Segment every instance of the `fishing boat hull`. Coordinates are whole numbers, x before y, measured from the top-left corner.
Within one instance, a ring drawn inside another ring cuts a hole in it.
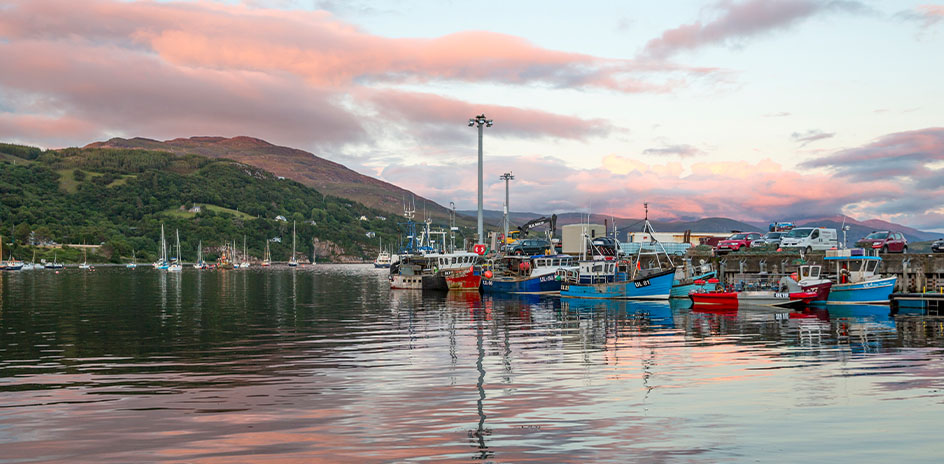
[[[814,292],[816,295],[812,301],[814,303],[826,303],[828,300],[833,283],[830,281],[820,283],[811,285],[800,285],[804,292]]]
[[[695,283],[699,281],[706,281],[710,278],[714,277],[717,274],[713,271],[708,273],[703,274],[692,279],[687,279],[684,281],[678,280],[674,280],[670,293],[670,298],[688,298],[690,293],[697,292],[707,292],[715,288],[715,284],[706,282],[700,283]]]
[[[443,273],[447,286],[450,291],[455,290],[473,290],[478,291],[481,285],[482,277],[480,273],[478,273],[471,269],[463,269],[465,270],[447,271],[443,271]]]
[[[440,275],[404,275],[396,274],[390,276],[391,289],[412,290],[437,291],[448,291],[445,278]]]
[[[834,283],[831,287],[827,301],[828,304],[887,304],[894,289],[897,279],[898,278],[893,276],[869,281],[852,283]]]
[[[481,279],[481,288],[484,293],[550,293],[559,292],[561,288],[561,284],[553,273],[545,275],[525,278],[485,278]]]
[[[628,281],[596,284],[590,284],[568,283],[561,286],[561,297],[609,299],[638,299],[665,300],[669,299],[674,277],[674,270],[669,270],[645,277]]]
[[[735,308],[746,305],[786,307],[802,307],[808,305],[816,296],[816,292],[796,292],[792,293],[784,292],[756,291],[744,291],[740,292],[696,292],[689,295],[695,305],[716,305],[728,308]]]

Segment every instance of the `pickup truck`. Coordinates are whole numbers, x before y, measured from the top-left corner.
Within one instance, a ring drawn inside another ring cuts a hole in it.
[[[737,251],[743,248],[749,248],[752,242],[761,238],[762,234],[758,232],[750,232],[748,233],[736,233],[724,240],[720,241],[714,249],[717,254],[726,253],[732,251]]]

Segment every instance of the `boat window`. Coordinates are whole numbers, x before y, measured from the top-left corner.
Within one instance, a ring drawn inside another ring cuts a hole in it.
[[[594,265],[592,269],[592,272],[596,273],[598,272],[602,272],[603,265]]]

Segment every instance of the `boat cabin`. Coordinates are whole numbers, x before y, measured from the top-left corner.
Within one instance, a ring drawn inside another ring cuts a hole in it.
[[[475,265],[481,264],[482,260],[481,256],[475,253],[465,252],[458,252],[454,253],[426,255],[430,258],[436,260],[436,265],[439,270],[453,270],[466,269]]]
[[[534,277],[558,273],[558,269],[573,267],[576,265],[575,258],[568,255],[548,255],[524,256],[509,255],[503,257],[497,262],[492,264],[496,274],[515,277]]]
[[[824,259],[835,263],[835,270],[836,280],[838,284],[861,282],[872,280],[879,278],[878,270],[882,262],[882,258],[877,256],[827,256]]]

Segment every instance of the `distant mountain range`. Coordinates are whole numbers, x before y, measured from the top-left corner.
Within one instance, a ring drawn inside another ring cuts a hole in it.
[[[843,236],[841,229],[843,225],[849,226],[846,236],[849,246],[853,246],[857,240],[876,230],[889,230],[903,233],[910,242],[920,242],[940,238],[942,234],[917,230],[913,228],[875,219],[859,221],[847,216],[838,215],[829,217],[812,218],[794,221],[798,226],[817,226],[837,229],[841,241]],[[652,227],[658,232],[682,232],[686,231],[716,233],[736,231],[751,231],[766,232],[769,225],[716,217],[689,221],[667,221],[651,220]],[[595,224],[607,224],[610,228],[615,221],[621,240],[626,238],[626,233],[641,230],[643,223],[643,218],[619,218],[591,213],[589,221]],[[511,229],[532,220],[546,215],[532,212],[511,212]],[[586,222],[588,216],[584,213],[560,213],[558,217],[558,229],[564,225]],[[482,215],[486,221],[496,224],[501,224],[503,212],[495,210],[485,210]],[[463,210],[458,213],[474,217],[477,215],[477,210]]]
[[[299,182],[326,194],[355,201],[398,217],[403,213],[403,200],[415,197],[419,218],[424,207],[436,223],[446,223],[450,211],[445,207],[400,187],[366,175],[360,174],[344,166],[302,150],[274,145],[253,137],[240,136],[231,138],[219,137],[192,137],[160,141],[137,137],[129,139],[117,138],[86,145],[90,148],[131,148],[168,151],[177,154],[197,154],[212,158],[225,158],[247,164]],[[874,230],[889,230],[900,231],[911,241],[924,241],[938,238],[941,234],[922,231],[901,225],[875,219],[859,221],[847,216],[837,216],[796,220],[797,225],[815,225],[840,229],[844,221],[850,227],[846,234],[850,244]],[[661,232],[679,232],[690,230],[696,232],[767,231],[767,224],[740,221],[727,218],[704,218],[693,221],[652,221],[653,227]],[[643,222],[638,218],[615,218],[594,214],[589,220],[594,223],[611,225],[614,219],[622,237],[626,231],[638,230]],[[546,214],[530,212],[512,212],[511,223],[515,227]],[[586,221],[586,215],[581,213],[558,213],[558,226]],[[457,211],[460,225],[475,225],[477,212],[473,210]],[[486,210],[483,218],[487,224],[499,225],[502,221],[502,211]]]

